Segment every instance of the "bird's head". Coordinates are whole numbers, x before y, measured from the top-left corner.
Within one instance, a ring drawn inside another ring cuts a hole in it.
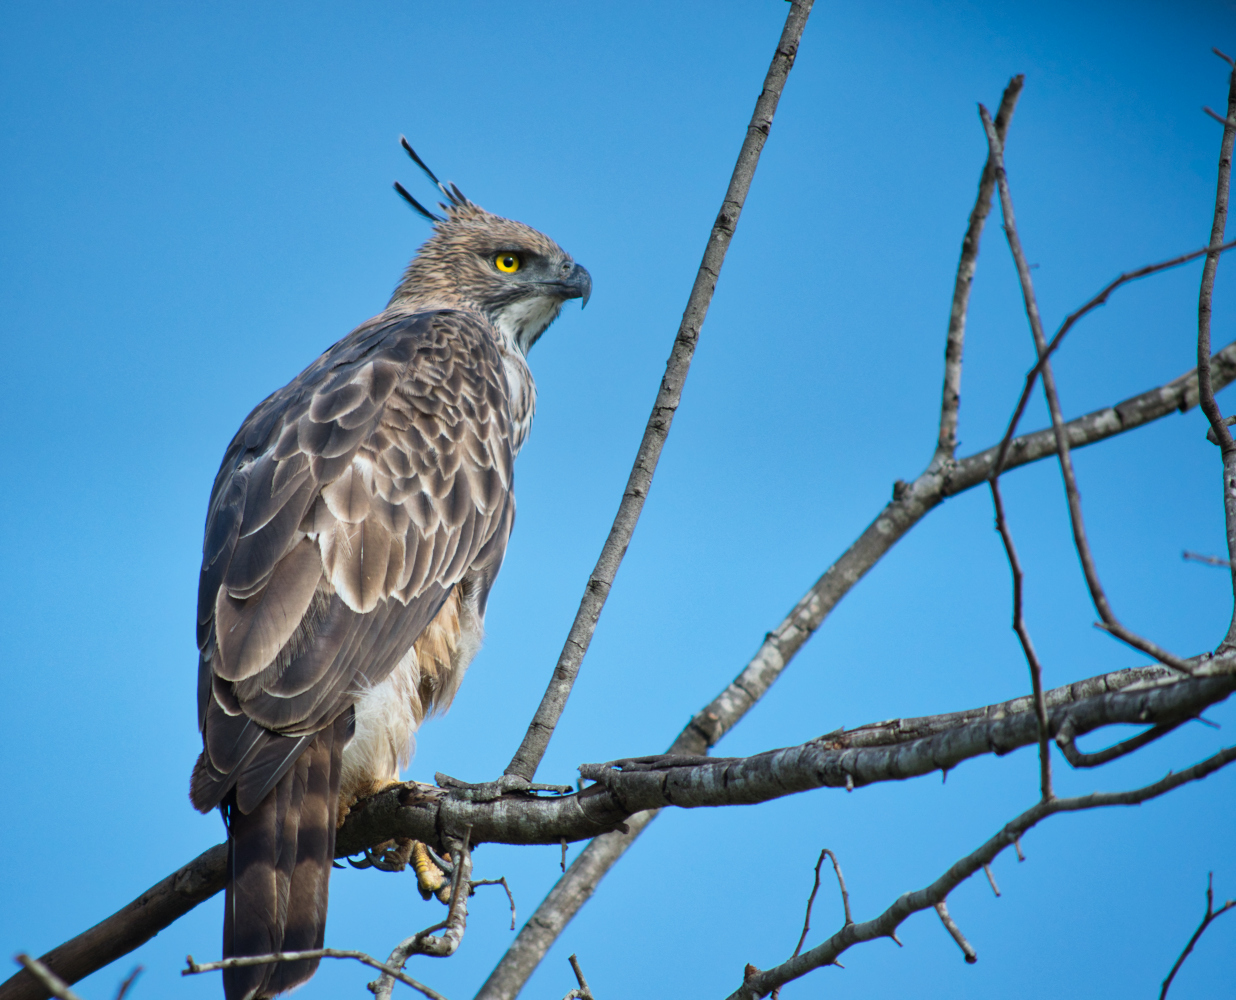
[[[403,139],[404,148],[445,195],[444,216],[429,212],[397,183],[396,189],[414,209],[434,222],[434,232],[409,265],[390,304],[418,308],[464,305],[482,312],[509,345],[526,353],[558,314],[564,301],[579,297],[585,306],[591,293],[591,275],[549,237],[527,225],[489,213],[466,198],[455,185],[443,186]]]

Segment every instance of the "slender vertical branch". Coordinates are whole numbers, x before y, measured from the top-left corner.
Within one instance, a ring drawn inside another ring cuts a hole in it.
[[[504,773],[511,778],[532,781],[568,699],[619,566],[631,540],[680,399],[700,331],[786,81],[814,0],[792,0],[783,30],[749,124],[721,209],[713,226],[653,408],[611,531],[590,577],[574,621],[548,687],[520,747]]]
[[[1029,268],[1017,231],[1014,211],[1003,159],[1002,146],[987,108],[980,104],[979,110],[992,155],[997,164],[996,173],[1006,236],[1014,259],[1022,290],[1025,309],[1041,367],[1041,377],[1051,419],[1065,489],[1075,545],[1092,601],[1106,631],[1139,650],[1178,670],[1188,673],[1192,670],[1185,662],[1124,627],[1114,615],[1100,581],[1087,537],[1065,423],[1062,415],[1052,367],[1047,357],[1048,345],[1044,334]]]
[[[1002,539],[1013,580],[1013,628],[1019,639],[1030,670],[1035,710],[1039,728],[1040,781],[1042,798],[1047,801],[1054,797],[1052,782],[1050,755],[1050,733],[1042,680],[1042,668],[1024,620],[1023,611],[1023,572],[1007,522],[997,478],[993,477],[989,483],[994,505],[997,529]]]
[[[1206,894],[1206,912],[1201,923],[1174,964],[1168,975],[1163,982],[1159,1000],[1165,1000],[1168,991],[1178,971],[1210,924],[1219,916],[1236,906],[1236,900],[1227,900],[1219,910],[1215,911],[1213,907],[1213,871],[1208,876],[1208,882]]]
[[[995,166],[990,154],[981,173],[975,205],[970,215],[956,274],[946,343],[945,368],[938,439],[934,460],[938,465],[952,460],[956,449],[964,341],[969,299],[975,272],[981,237],[990,208],[995,185]],[[1024,75],[1018,74],[1011,79],[1004,92],[994,121],[997,134],[1003,142],[1024,83]]]
[[[1222,138],[1209,252],[1205,262],[1200,288],[1198,313],[1199,405],[1209,420],[1213,435],[1221,450],[1223,473],[1223,495],[1229,560],[1236,559],[1236,444],[1215,400],[1210,371],[1210,356],[1212,301],[1213,288],[1227,219],[1233,149],[1236,139],[1236,65],[1230,73],[1227,115]],[[1236,644],[1236,564],[1231,570],[1234,601],[1233,614],[1222,648]]]

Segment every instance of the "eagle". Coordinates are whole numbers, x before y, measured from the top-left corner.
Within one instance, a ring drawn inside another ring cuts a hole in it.
[[[410,262],[385,309],[355,329],[250,412],[226,450],[212,489],[205,526],[197,615],[199,658],[197,705],[203,748],[191,775],[190,800],[200,812],[220,808],[229,834],[223,956],[248,956],[322,948],[337,825],[355,800],[397,781],[410,756],[414,733],[427,714],[448,707],[481,643],[488,596],[503,560],[514,519],[513,464],[532,424],[537,393],[526,355],[568,300],[590,298],[591,275],[553,240],[523,223],[493,215],[440,181],[403,139],[403,147],[444,196],[441,215],[424,208],[398,183],[395,189],[433,224],[433,233]],[[260,1000],[293,988],[313,976],[317,960],[227,968],[223,981],[226,1000]]]

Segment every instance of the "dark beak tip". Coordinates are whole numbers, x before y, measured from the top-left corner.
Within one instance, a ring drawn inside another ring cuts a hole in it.
[[[581,289],[581,311],[585,308],[590,298],[592,289],[592,283],[590,273],[581,265],[575,264],[577,272],[575,276],[578,284]]]

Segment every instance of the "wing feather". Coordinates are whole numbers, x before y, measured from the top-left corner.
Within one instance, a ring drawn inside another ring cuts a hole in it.
[[[367,686],[380,682],[407,652],[460,582],[474,575],[485,597],[505,548],[513,512],[510,499],[512,436],[505,372],[492,335],[478,315],[440,311],[376,318],[339,342],[297,378],[254,410],[230,445],[216,481],[208,514],[199,599],[200,709],[206,747],[192,784],[194,803],[207,810],[236,786],[241,811],[260,803],[319,731],[334,724]]]

